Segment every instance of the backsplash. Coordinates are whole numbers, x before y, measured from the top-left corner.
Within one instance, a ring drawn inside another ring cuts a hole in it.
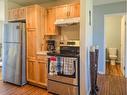
[[[61,40],[66,40],[64,41],[69,40],[79,40],[80,38],[80,24],[76,24],[74,25],[66,26],[61,28]]]

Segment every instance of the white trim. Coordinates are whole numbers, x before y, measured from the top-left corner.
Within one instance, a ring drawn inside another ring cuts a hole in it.
[[[106,73],[104,72],[99,71],[98,73],[102,75],[104,75]]]

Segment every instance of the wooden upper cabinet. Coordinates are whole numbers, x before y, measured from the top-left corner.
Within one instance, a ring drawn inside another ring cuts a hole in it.
[[[56,7],[56,19],[62,19],[67,18],[68,14],[68,6],[67,5],[64,5]]]
[[[18,15],[19,9],[13,9],[13,19],[16,19],[14,20],[18,19]]]
[[[12,20],[13,18],[13,10],[8,10],[8,20]]]
[[[30,6],[28,6],[26,10],[26,28],[31,29],[36,29],[37,28],[36,25],[37,27],[36,18],[36,6],[34,5]]]
[[[41,27],[41,7],[38,5],[30,5],[32,6],[28,6],[26,9],[26,25],[27,29],[39,29],[39,31],[41,30],[39,28]]]
[[[8,20],[14,21],[19,20],[24,20],[26,17],[26,8],[24,7],[22,8],[12,9],[8,11]]]
[[[24,6],[23,8],[19,8],[18,13],[18,18],[21,19],[25,19],[26,17],[26,8]]]
[[[54,8],[50,8],[52,9],[48,9],[47,14],[47,32],[46,30],[45,35],[56,35],[57,34],[56,31],[55,27],[56,15],[56,9]]]
[[[69,17],[71,18],[76,17],[80,17],[80,4],[78,2],[77,4],[73,4],[69,5]]]
[[[69,18],[80,17],[80,3],[73,3],[75,4],[64,5],[56,7],[56,19],[64,19]]]

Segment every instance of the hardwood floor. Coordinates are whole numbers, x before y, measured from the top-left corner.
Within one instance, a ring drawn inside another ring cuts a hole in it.
[[[116,76],[106,75],[98,75],[98,84],[99,90],[98,95],[127,95],[127,79],[126,79],[123,77]]]
[[[52,94],[48,94],[46,90],[41,88],[36,87],[31,85],[26,85],[21,87],[13,85],[14,84],[4,83],[1,81],[0,82],[0,95],[50,95]]]
[[[98,75],[98,80],[97,84],[98,82],[99,91],[97,95],[127,95],[127,79],[124,79],[126,78],[119,76],[121,75],[119,71],[115,70],[111,71],[108,67],[107,74],[105,75]],[[48,94],[47,90],[40,88],[30,85],[26,85],[21,87],[13,85],[14,84],[4,83],[1,81],[0,82],[0,95],[50,95],[52,94]]]
[[[98,75],[98,83],[97,81],[99,89],[98,95],[127,95],[127,79],[125,78],[124,77],[121,71],[120,66],[119,64],[114,65],[110,65],[108,62],[106,65],[106,75]]]
[[[106,63],[106,75],[118,76],[123,77],[123,75],[121,71],[120,64],[112,65],[110,63]]]

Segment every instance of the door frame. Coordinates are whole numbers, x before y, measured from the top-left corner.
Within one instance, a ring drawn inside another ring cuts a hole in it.
[[[124,16],[126,14],[124,13],[114,13],[112,14],[108,14],[104,15],[104,62],[103,60],[104,66],[104,74],[106,74],[106,37],[105,24],[105,18],[108,16]],[[127,55],[126,57],[127,53],[127,49],[125,48],[125,75],[124,75],[127,79]],[[125,36],[126,34],[125,39],[126,43],[125,41],[125,46],[126,48],[127,46],[127,34],[125,31]],[[126,31],[126,29],[124,30]],[[127,22],[127,19],[126,20]],[[126,26],[127,28],[127,25]]]

